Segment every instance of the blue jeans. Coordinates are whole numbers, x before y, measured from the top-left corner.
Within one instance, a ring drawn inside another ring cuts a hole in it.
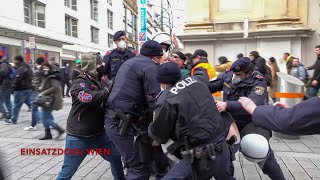
[[[51,125],[52,128],[56,128],[59,126],[54,122],[54,118],[52,114],[52,111],[48,109],[42,108],[41,107],[40,115],[40,119],[42,120],[44,128],[47,129],[49,129]]]
[[[110,153],[111,154],[107,155],[102,152],[101,157],[110,162],[112,172],[114,179],[119,180],[123,180],[125,179],[123,171],[123,168],[121,160],[121,155],[107,135],[105,133],[96,136],[88,137],[78,137],[67,134],[66,138],[66,142],[65,149],[69,148],[70,149],[83,149],[84,154],[64,155],[64,163],[62,169],[57,178],[57,180],[67,180],[71,179],[86,156],[87,154],[87,149],[96,149],[94,148],[110,149]]]
[[[34,96],[34,92],[31,90],[25,90],[21,91],[14,91],[14,95],[13,93],[14,98],[14,102],[12,112],[12,116],[11,120],[13,124],[16,124],[17,122],[20,110],[23,103],[27,102],[28,104],[33,104],[33,102],[35,97]],[[33,105],[32,106],[32,124],[36,125],[37,120],[39,119],[39,114],[36,108],[33,108]]]
[[[10,88],[6,89],[0,89],[0,112],[5,114],[9,114],[7,115],[11,116],[12,110],[12,104],[10,98],[12,90],[13,89]]]
[[[310,87],[309,92],[309,96],[310,98],[315,97],[316,97],[319,90],[319,88],[314,87]]]

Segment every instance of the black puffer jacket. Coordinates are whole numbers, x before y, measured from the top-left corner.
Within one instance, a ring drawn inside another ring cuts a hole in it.
[[[25,64],[27,63],[22,63],[16,70],[16,77],[13,82],[13,87],[14,91],[18,91],[29,90],[33,89],[32,79],[33,77],[33,72],[29,65]]]
[[[8,79],[8,78],[10,71],[10,66],[7,61],[1,60],[0,63],[0,89],[7,89],[12,87],[12,80]]]

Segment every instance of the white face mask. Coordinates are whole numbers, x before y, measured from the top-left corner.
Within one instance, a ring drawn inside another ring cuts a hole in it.
[[[237,76],[234,74],[233,75],[232,80],[232,84],[236,85],[237,84],[241,82],[241,78]]]
[[[167,89],[167,85],[165,84],[164,84],[160,86],[162,92],[163,91]]]
[[[126,42],[122,40],[118,43],[118,48],[123,49],[127,48],[126,47]]]
[[[49,74],[49,70],[44,70],[44,75],[48,75]]]

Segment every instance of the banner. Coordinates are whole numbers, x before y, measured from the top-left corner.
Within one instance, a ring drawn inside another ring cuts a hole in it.
[[[139,40],[140,48],[144,42],[147,41],[147,33],[146,35],[147,31],[147,9],[146,4],[147,4],[146,0],[140,0],[140,25]]]

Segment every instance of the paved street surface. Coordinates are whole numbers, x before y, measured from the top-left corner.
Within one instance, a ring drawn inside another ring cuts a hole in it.
[[[0,121],[0,137],[1,165],[5,170],[6,179],[16,180],[17,179],[39,179],[44,180],[51,179],[55,179],[60,170],[63,163],[63,156],[21,156],[21,148],[64,148],[65,140],[65,136],[61,137],[60,140],[53,140],[39,141],[38,138],[42,136],[44,132],[42,123],[37,125],[38,131],[24,131],[23,128],[30,125],[31,112],[27,112],[27,107],[23,106],[17,125],[5,125]],[[287,179],[307,180],[309,179],[320,180],[320,135],[303,136],[298,140],[286,140],[273,137],[271,141],[271,146],[275,152],[278,161]],[[72,179],[86,179],[90,180],[101,179],[112,179],[109,162],[104,161],[100,156],[89,155],[84,161]],[[238,154],[237,159],[234,163],[235,167],[235,177],[240,180],[245,179],[247,180],[270,179],[263,174],[259,167],[255,164],[245,160],[243,156]],[[71,103],[71,99],[64,99],[64,109],[54,113],[54,116],[59,124],[65,127],[67,118]],[[54,136],[58,134],[53,131]]]

